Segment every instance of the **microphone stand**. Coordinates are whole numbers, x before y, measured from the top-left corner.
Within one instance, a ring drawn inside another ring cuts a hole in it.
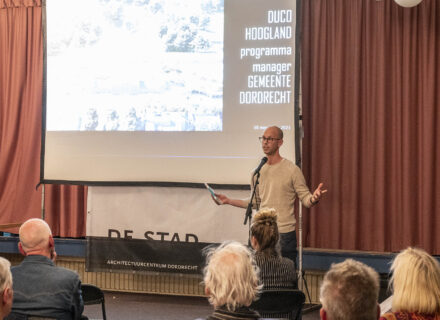
[[[255,173],[254,176],[254,178],[256,174],[256,179],[253,179],[254,181],[252,189],[253,189],[252,192],[250,200],[245,214],[244,225],[246,225],[249,221],[249,232],[248,243],[250,247],[251,232],[250,229],[251,228],[252,208],[253,199],[255,198],[256,192],[256,188],[258,185],[259,183],[260,173],[259,171]],[[259,205],[257,202],[257,211],[259,206]]]

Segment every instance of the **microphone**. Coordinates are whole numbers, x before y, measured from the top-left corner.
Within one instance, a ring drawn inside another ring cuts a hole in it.
[[[255,176],[258,172],[259,174],[259,172],[263,166],[268,160],[268,158],[267,157],[263,157],[261,160],[261,161],[258,167],[255,169],[254,174]]]

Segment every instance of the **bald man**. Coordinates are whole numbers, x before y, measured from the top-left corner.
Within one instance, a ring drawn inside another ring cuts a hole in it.
[[[80,319],[84,307],[81,292],[81,283],[78,275],[74,272],[65,268],[57,267],[54,263],[56,256],[53,237],[50,228],[46,222],[40,219],[30,219],[23,224],[19,231],[20,241],[18,245],[20,251],[25,257],[21,264],[12,268],[13,284],[14,296],[12,310],[12,315],[33,315],[47,317],[52,317],[58,319]]]
[[[253,207],[257,209],[262,208],[275,208],[278,214],[278,227],[280,235],[281,252],[283,257],[293,260],[296,266],[297,248],[297,242],[295,228],[296,222],[294,212],[294,203],[297,197],[305,207],[309,208],[315,205],[320,201],[321,197],[327,190],[322,189],[323,185],[321,182],[312,194],[307,186],[301,169],[292,162],[286,159],[281,156],[279,150],[283,143],[283,132],[279,127],[273,126],[267,128],[260,139],[262,145],[262,149],[268,160],[262,167],[260,171],[260,178],[259,183],[256,187],[256,197]],[[220,201],[216,201],[217,204],[227,204],[238,207],[244,208],[248,207],[249,199],[244,200],[240,199],[231,199],[222,194],[215,194]],[[252,187],[255,183],[255,176],[253,173],[251,183]]]

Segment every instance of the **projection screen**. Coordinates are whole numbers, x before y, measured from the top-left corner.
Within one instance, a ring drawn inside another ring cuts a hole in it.
[[[267,126],[277,125],[284,130],[285,137],[281,152],[284,157],[295,161],[295,113],[294,102],[298,96],[299,73],[295,65],[299,58],[297,51],[297,3],[291,0],[76,0],[46,0],[46,24],[45,28],[46,48],[46,97],[43,124],[41,178],[42,183],[67,183],[72,182],[88,184],[160,182],[233,184],[241,185],[249,183],[250,173],[264,155],[258,138]]]

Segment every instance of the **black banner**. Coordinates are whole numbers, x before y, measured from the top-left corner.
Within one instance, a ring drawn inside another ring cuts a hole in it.
[[[138,239],[130,239],[95,237],[87,237],[87,252],[86,271],[90,272],[109,271],[162,272],[193,274],[202,274],[205,259],[202,252],[203,248],[214,244],[209,243],[193,242],[189,243]]]

